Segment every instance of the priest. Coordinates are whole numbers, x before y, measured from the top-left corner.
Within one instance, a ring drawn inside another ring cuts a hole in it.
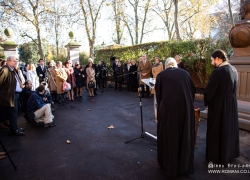
[[[158,74],[155,87],[158,109],[157,115],[158,119],[157,128],[157,154],[158,162],[161,167],[165,173],[169,177],[175,177],[179,174],[189,174],[193,173],[194,155],[194,148],[195,146],[194,141],[195,127],[194,106],[193,104],[195,92],[195,88],[190,76],[188,72],[182,69],[178,68],[177,64],[174,58],[168,58],[165,63],[165,70]]]
[[[238,74],[236,69],[228,63],[227,57],[224,51],[220,50],[217,50],[212,53],[211,58],[211,63],[215,68],[210,77],[208,84],[205,89],[204,96],[205,105],[208,106],[207,126],[206,149],[206,155],[208,162],[221,165],[227,167],[229,162],[234,158],[239,157],[239,135],[238,118],[238,114],[236,94],[238,79]]]

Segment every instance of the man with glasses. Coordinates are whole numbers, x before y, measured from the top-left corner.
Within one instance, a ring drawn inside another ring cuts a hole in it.
[[[10,125],[10,134],[17,135],[25,135],[24,130],[23,128],[19,128],[17,124],[18,103],[19,96],[22,91],[23,86],[20,78],[16,69],[15,69],[18,65],[19,61],[13,56],[9,56],[7,59],[7,65],[2,67],[0,71],[0,108],[5,108],[5,111],[8,117]]]

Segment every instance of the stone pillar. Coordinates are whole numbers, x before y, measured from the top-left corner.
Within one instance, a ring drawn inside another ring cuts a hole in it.
[[[71,41],[64,47],[67,48],[68,56],[68,60],[71,60],[73,65],[74,65],[76,61],[79,61],[79,56],[80,50],[79,48],[81,45],[77,43],[77,42],[73,40],[74,36],[74,33],[73,32],[69,32],[69,36],[71,39]]]
[[[10,29],[8,28],[4,30],[5,35],[7,36],[7,40],[4,41],[1,45],[3,48],[4,54],[6,58],[9,56],[13,56],[17,57],[17,51],[16,47],[18,46],[12,39],[11,41],[11,37],[13,33],[14,32]]]

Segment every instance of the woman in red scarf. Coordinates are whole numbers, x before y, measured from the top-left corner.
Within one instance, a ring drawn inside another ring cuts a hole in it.
[[[76,85],[76,81],[74,73],[74,68],[73,70],[72,64],[70,60],[68,60],[67,62],[66,60],[65,66],[65,70],[68,76],[67,81],[71,86],[71,88],[67,93],[67,97],[70,101],[73,100],[74,100],[74,89]]]

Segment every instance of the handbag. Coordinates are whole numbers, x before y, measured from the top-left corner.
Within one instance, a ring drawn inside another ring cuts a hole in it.
[[[88,84],[88,88],[95,88],[95,83],[92,81],[91,80]]]
[[[63,91],[67,91],[71,90],[71,85],[69,83],[65,81],[64,83],[63,81],[62,89]]]

